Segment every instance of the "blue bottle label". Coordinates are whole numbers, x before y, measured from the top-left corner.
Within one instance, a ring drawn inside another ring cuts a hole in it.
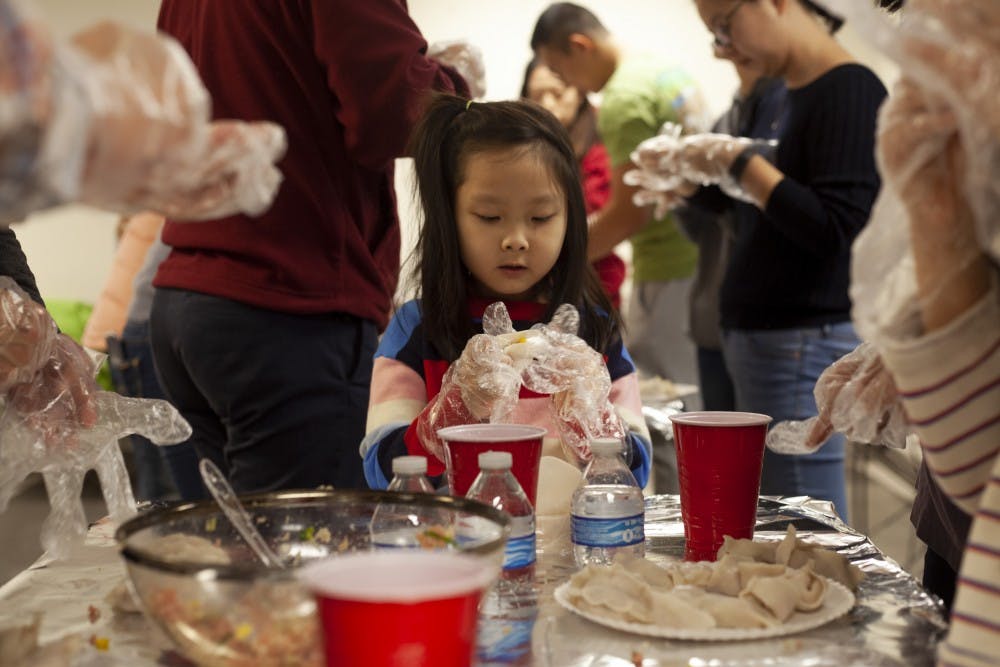
[[[644,542],[644,528],[643,513],[627,517],[597,518],[585,517],[572,514],[571,519],[571,538],[573,543],[583,546],[604,548],[609,547],[629,546]]]
[[[536,559],[536,537],[534,532],[529,534],[517,537],[512,537],[507,540],[504,554],[503,569],[508,570],[517,569],[528,566],[534,563]]]

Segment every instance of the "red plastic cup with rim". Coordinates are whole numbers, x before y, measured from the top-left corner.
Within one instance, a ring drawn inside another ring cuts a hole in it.
[[[444,428],[437,431],[444,443],[448,482],[452,495],[464,497],[468,491],[479,472],[478,455],[487,451],[501,451],[510,452],[513,459],[512,472],[534,508],[536,500],[542,443],[547,430],[538,427],[515,424],[470,424]]]
[[[679,413],[670,417],[672,421],[680,487],[681,512],[686,541],[685,561],[714,561],[725,535],[735,538],[752,538],[755,525],[766,433],[772,417],[757,413],[713,411]]]
[[[498,566],[480,557],[441,551],[386,551],[350,553],[307,564],[298,574],[299,580],[315,595],[327,667],[374,665],[388,667],[470,667],[474,655],[479,603],[484,591],[493,583],[499,572]]]

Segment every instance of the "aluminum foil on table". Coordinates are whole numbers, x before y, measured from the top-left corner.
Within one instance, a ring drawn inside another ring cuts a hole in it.
[[[867,575],[857,591],[857,603],[848,614],[817,629],[785,637],[757,641],[697,642],[650,638],[605,628],[564,610],[553,601],[552,591],[576,570],[569,542],[551,544],[542,539],[537,574],[539,612],[533,629],[530,656],[517,663],[542,667],[626,667],[641,666],[740,667],[770,666],[907,667],[933,666],[937,643],[944,637],[946,622],[940,602],[923,590],[918,581],[883,554],[867,537],[839,521],[830,503],[802,497],[764,498],[760,498],[754,539],[780,541],[790,523],[795,526],[799,538],[844,554]],[[682,559],[684,542],[678,495],[663,495],[646,498],[646,555],[650,560],[663,561]]]
[[[759,505],[755,540],[781,540],[789,523],[794,524],[800,538],[843,553],[867,574],[857,593],[858,604],[845,616],[822,627],[793,636],[749,642],[685,642],[649,638],[608,629],[567,612],[553,600],[553,590],[576,571],[568,533],[547,525],[539,540],[539,558],[533,575],[488,594],[481,606],[477,666],[530,665],[541,667],[673,667],[839,666],[918,667],[933,665],[936,646],[946,630],[941,604],[922,589],[916,580],[878,550],[869,539],[838,520],[829,503],[803,498],[761,498]],[[191,665],[171,650],[170,642],[139,614],[115,614],[105,596],[125,580],[125,571],[113,539],[113,525],[103,522],[92,527],[85,543],[66,559],[53,562],[44,557],[0,588],[0,628],[40,614],[40,643],[51,644],[74,633],[84,639],[69,664],[73,667],[153,667],[159,665]],[[683,533],[678,496],[664,495],[646,498],[646,552],[649,559],[663,561],[680,558],[683,552]],[[107,651],[98,650],[86,641],[92,637],[108,639]]]

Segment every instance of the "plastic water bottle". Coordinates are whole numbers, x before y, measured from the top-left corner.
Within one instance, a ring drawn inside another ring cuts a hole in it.
[[[387,487],[387,491],[393,491],[411,493],[434,493],[434,489],[427,477],[427,459],[422,456],[401,456],[393,459],[392,464],[393,479]]]
[[[594,439],[590,444],[593,457],[584,472],[584,478],[573,495],[571,507],[571,534],[576,562],[581,567],[587,564],[610,564],[618,554],[637,557],[644,556],[644,501],[641,489],[624,461],[624,442],[617,439]]]
[[[381,503],[374,511],[370,525],[371,543],[377,548],[421,548],[420,533],[434,530],[434,517],[419,515],[407,506],[388,503]],[[433,487],[426,476],[427,466],[427,458],[420,456],[401,456],[393,459],[392,464],[393,478],[388,487],[387,491],[406,493],[434,493]]]
[[[508,578],[529,571],[535,563],[536,555],[535,517],[533,508],[523,490],[511,472],[512,456],[509,452],[486,451],[478,455],[480,471],[469,490],[467,498],[479,501],[505,512],[511,517],[511,531],[505,547],[503,567],[503,577]]]

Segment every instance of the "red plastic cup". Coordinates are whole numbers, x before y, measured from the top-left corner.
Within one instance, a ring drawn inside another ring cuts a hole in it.
[[[714,561],[726,534],[735,538],[752,538],[755,524],[766,432],[772,418],[764,414],[741,412],[706,412],[683,413],[672,416],[680,487],[681,510],[686,540],[685,561]]]
[[[484,590],[490,586],[499,572],[499,567],[479,557],[440,551],[386,551],[382,552],[359,552],[337,556],[307,565],[299,572],[299,579],[316,597],[327,667],[374,665],[392,667],[470,667],[474,654],[479,602]]]
[[[471,424],[440,429],[437,434],[444,440],[448,482],[453,496],[465,496],[479,472],[478,455],[489,450],[510,452],[513,458],[512,473],[519,483],[533,507],[536,501],[541,451],[545,429],[532,426],[511,424]]]

